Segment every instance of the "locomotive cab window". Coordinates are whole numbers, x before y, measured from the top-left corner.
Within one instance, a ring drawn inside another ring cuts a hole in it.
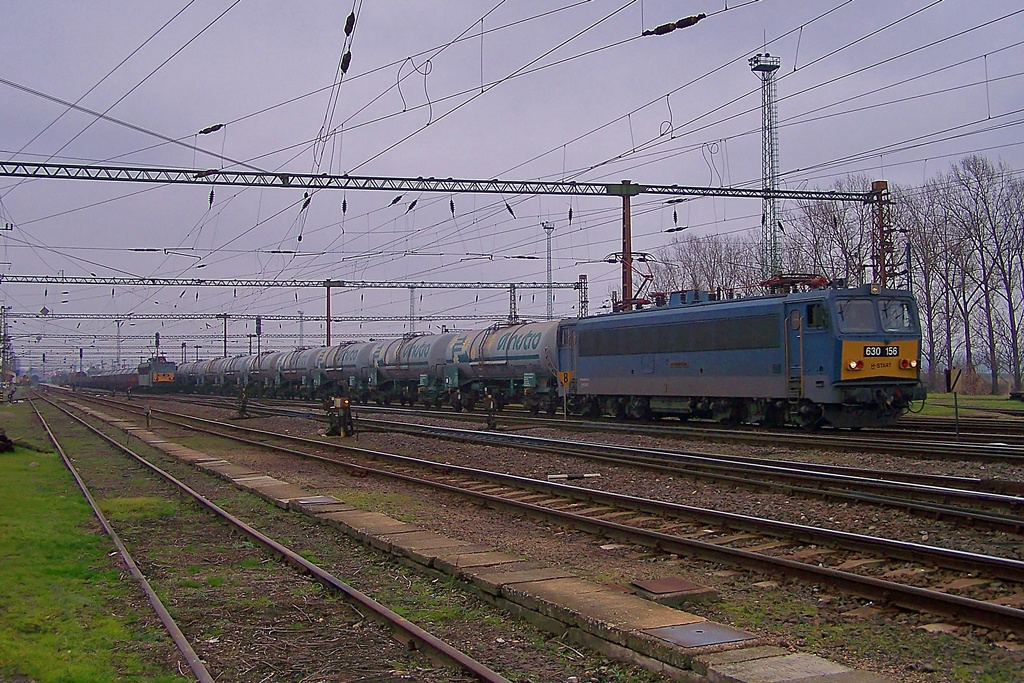
[[[877,326],[874,301],[867,299],[846,299],[836,301],[837,313],[840,327],[843,332],[877,332]]]
[[[806,314],[805,318],[807,327],[811,329],[828,329],[828,316],[824,305],[818,303],[808,305],[806,309]]]
[[[886,299],[878,301],[883,332],[909,333],[916,329],[913,312],[908,302],[896,299]]]

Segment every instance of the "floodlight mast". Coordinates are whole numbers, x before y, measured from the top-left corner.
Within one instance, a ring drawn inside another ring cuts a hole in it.
[[[750,69],[761,78],[762,84],[762,188],[764,192],[762,200],[762,278],[767,281],[779,274],[780,270],[778,243],[778,225],[776,201],[774,194],[778,189],[778,154],[776,88],[775,73],[780,67],[781,59],[766,53],[756,55],[749,60]]]

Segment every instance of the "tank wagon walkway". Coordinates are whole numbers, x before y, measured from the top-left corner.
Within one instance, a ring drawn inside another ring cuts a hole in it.
[[[858,671],[816,656],[765,645],[756,636],[647,599],[574,577],[570,572],[441,535],[378,513],[363,511],[336,498],[312,494],[295,485],[166,440],[131,422],[113,417],[86,406],[72,403],[78,409],[137,437],[146,444],[247,489],[278,506],[310,516],[404,562],[459,579],[484,598],[546,630],[618,659],[633,662],[679,681],[727,683],[891,683],[890,679]]]

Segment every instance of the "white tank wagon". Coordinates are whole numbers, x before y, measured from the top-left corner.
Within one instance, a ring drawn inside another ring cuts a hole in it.
[[[450,343],[457,333],[446,333],[439,335],[422,335],[405,337],[386,342],[377,354],[375,363],[377,386],[377,392],[385,404],[396,399],[403,404],[413,404],[419,402],[425,405],[439,407],[448,400],[449,394],[444,383],[444,369]]]
[[[247,384],[248,380],[248,368],[252,360],[253,356],[249,355],[240,355],[228,359],[224,366],[224,384],[226,389],[241,387]]]
[[[293,351],[284,356],[279,365],[281,378],[285,388],[285,393],[314,395],[323,381],[324,376],[323,372],[324,368],[323,361],[330,347],[319,347]]]
[[[251,363],[249,379],[259,393],[271,392],[281,384],[280,365],[289,352],[281,351],[269,351],[256,356]]]
[[[495,397],[500,407],[508,403],[519,402],[535,413],[542,409],[553,413],[557,400],[557,335],[559,320],[494,327],[457,334],[452,340],[446,356],[444,371],[445,384],[453,394],[451,401],[453,408],[472,410],[479,401],[489,393]]]

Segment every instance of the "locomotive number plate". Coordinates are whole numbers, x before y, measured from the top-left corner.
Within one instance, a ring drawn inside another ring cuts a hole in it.
[[[899,357],[899,345],[889,345],[885,346],[879,345],[868,345],[864,347],[864,357]]]

